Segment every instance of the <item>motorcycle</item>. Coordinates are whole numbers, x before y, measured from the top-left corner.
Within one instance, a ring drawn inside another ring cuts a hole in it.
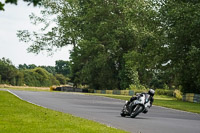
[[[137,94],[137,99],[133,101],[128,105],[127,102],[129,101],[126,101],[125,105],[124,105],[122,110],[120,114],[121,114],[122,117],[129,116],[132,118],[134,118],[138,115],[143,112],[143,113],[147,113],[149,111],[146,109],[151,107],[150,100],[150,95],[143,93],[145,94],[139,94],[139,97]]]

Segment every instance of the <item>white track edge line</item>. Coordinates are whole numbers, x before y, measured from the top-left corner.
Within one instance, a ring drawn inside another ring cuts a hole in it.
[[[40,107],[46,108],[48,108],[41,105],[31,102],[22,98],[13,92],[9,90],[7,90],[8,92],[20,99],[27,102]]]

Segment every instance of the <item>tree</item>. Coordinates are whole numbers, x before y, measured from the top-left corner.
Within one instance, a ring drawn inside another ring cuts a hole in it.
[[[29,65],[25,64],[21,65],[23,64],[19,64],[18,69],[21,70],[29,69],[33,69],[37,67],[35,64],[31,64]]]
[[[38,66],[44,69],[50,73],[54,75],[56,74],[56,70],[54,66]]]
[[[57,60],[56,63],[55,67],[55,71],[57,74],[61,74],[65,76],[68,76],[70,73],[70,62],[69,61]]]
[[[19,63],[18,69],[20,70],[33,69],[37,67],[39,67],[43,68],[50,73],[54,75],[56,74],[56,71],[54,66],[37,66],[34,64],[26,65],[28,64],[22,64],[24,65],[20,64]]]
[[[200,62],[198,58],[200,54],[200,47],[199,42],[200,34],[199,36],[200,23],[200,19],[199,15],[200,11],[200,2],[195,0],[178,0],[176,1],[164,0],[161,7],[159,11],[160,13],[160,18],[162,26],[162,31],[163,35],[162,42],[168,52],[165,56],[165,60],[168,61],[168,65],[167,70],[174,74],[174,79],[176,79],[176,85],[182,85],[183,89],[182,92],[191,92],[200,93],[200,75],[199,70],[200,66]]]
[[[1,60],[0,58],[0,68],[1,82],[4,83],[10,84],[13,85],[22,85],[23,83],[23,74],[15,68],[15,67],[9,59],[2,58]]]
[[[21,65],[23,64],[19,64],[18,68],[19,70],[23,70],[28,69],[28,65],[26,64]]]
[[[145,77],[140,73],[147,69],[155,68],[155,65],[148,65],[145,61],[150,58],[148,55],[151,54],[151,60],[156,55],[150,50],[158,44],[155,40],[154,32],[158,29],[154,25],[149,23],[155,23],[155,14],[157,13],[153,7],[151,1],[137,1],[129,0],[123,1],[109,0],[111,1],[103,0],[95,0],[85,1],[87,0],[63,1],[59,1],[44,1],[43,5],[47,8],[43,13],[43,17],[41,18],[33,15],[32,18],[38,22],[42,22],[47,25],[44,29],[48,26],[49,22],[44,18],[48,15],[58,15],[54,20],[58,24],[50,30],[43,34],[34,32],[33,35],[27,31],[19,31],[18,35],[22,41],[27,41],[31,40],[33,43],[29,48],[30,53],[31,52],[37,53],[43,50],[51,51],[53,47],[62,47],[73,43],[74,48],[71,52],[72,73],[71,78],[75,85],[80,84],[89,84],[91,88],[100,89],[113,89],[117,88],[121,89],[125,89],[131,84],[139,83],[138,79],[141,78],[137,76]],[[135,61],[135,57],[144,61],[138,65],[128,63],[130,59],[126,58],[125,55],[133,52],[138,53],[137,56],[132,56]],[[144,53],[148,51],[148,54]]]
[[[8,3],[17,5],[18,0],[5,0],[5,3],[0,2],[0,11],[4,10],[4,8],[5,4],[9,4]],[[40,2],[43,0],[23,0],[24,2],[28,2],[29,4],[27,5],[33,4],[35,6],[40,5]]]

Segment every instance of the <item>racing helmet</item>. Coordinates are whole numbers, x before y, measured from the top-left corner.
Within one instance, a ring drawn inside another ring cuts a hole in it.
[[[155,92],[156,91],[152,89],[151,88],[148,92],[149,95],[154,96]]]

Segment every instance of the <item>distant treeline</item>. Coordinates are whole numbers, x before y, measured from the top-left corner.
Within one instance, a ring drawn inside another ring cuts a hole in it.
[[[1,60],[0,58],[0,84],[8,84],[20,86],[24,85],[31,86],[38,86],[36,87],[45,86],[49,86],[56,85],[65,84],[68,82],[69,78],[68,79],[70,72],[70,63],[67,61],[59,60],[55,62],[55,67],[53,66],[37,66],[34,64],[26,65],[28,64],[21,64],[17,67],[15,67],[9,59],[2,58]]]

